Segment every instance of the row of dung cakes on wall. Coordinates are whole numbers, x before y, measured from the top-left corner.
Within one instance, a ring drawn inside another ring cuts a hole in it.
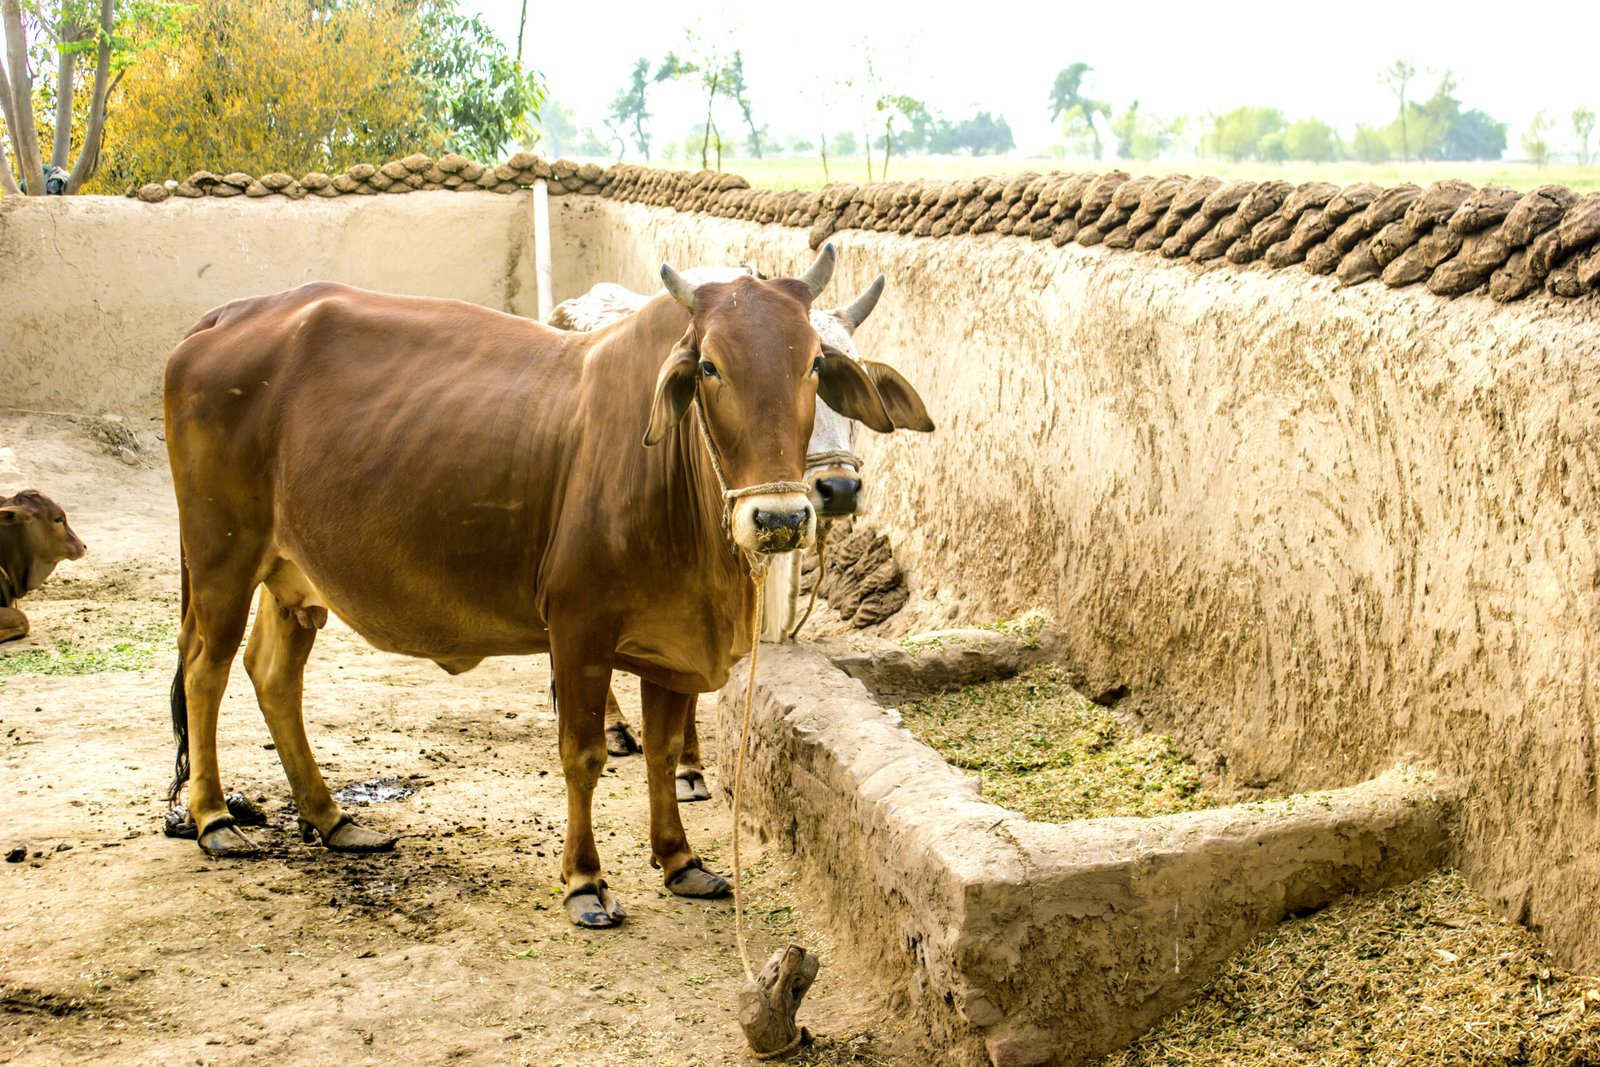
[[[1326,182],[1246,181],[1181,175],[1134,177],[1125,172],[1028,174],[971,180],[829,185],[820,192],[751,190],[742,180],[621,165],[608,169],[601,195],[764,223],[809,227],[813,249],[839,230],[858,229],[931,237],[992,232],[1036,240],[1133,250],[1202,262],[1223,259],[1242,265],[1261,260],[1274,269],[1298,265],[1350,285],[1376,278],[1393,287],[1423,283],[1435,294],[1452,297],[1485,287],[1497,301],[1516,300],[1542,287],[1568,299],[1600,291],[1600,192],[1582,196],[1563,186],[1545,185],[1525,194],[1493,184],[1479,189],[1457,180],[1384,188],[1368,181],[1342,187]]]
[[[546,179],[550,193],[598,193],[607,171],[598,164],[561,159],[551,162],[531,152],[520,152],[498,166],[488,166],[451,153],[436,158],[420,153],[379,165],[359,164],[336,176],[314,171],[298,179],[286,173],[270,173],[257,177],[237,172],[220,175],[200,170],[180,182],[150,183],[128,189],[126,195],[156,204],[171,197],[187,198],[248,196],[259,197],[283,196],[292,199],[436,190],[514,192]]]
[[[263,175],[197,173],[179,183],[147,184],[128,194],[155,203],[173,196],[328,197],[431,190],[514,192],[545,178],[552,194],[579,193],[762,223],[807,228],[813,249],[839,230],[858,229],[930,237],[993,232],[1037,241],[1132,250],[1174,259],[1254,263],[1333,275],[1345,286],[1378,278],[1391,287],[1423,284],[1436,295],[1453,297],[1485,288],[1496,301],[1517,300],[1541,288],[1570,299],[1600,291],[1600,192],[1582,196],[1563,186],[1545,185],[1524,194],[1495,184],[1478,188],[1454,179],[1421,186],[1236,180],[1181,175],[1133,177],[1126,172],[1033,174],[957,181],[930,180],[830,185],[820,191],[755,190],[737,175],[708,171],[690,173],[620,163],[609,168],[522,152],[494,168],[454,155],[414,155],[377,166],[361,164],[341,174]]]

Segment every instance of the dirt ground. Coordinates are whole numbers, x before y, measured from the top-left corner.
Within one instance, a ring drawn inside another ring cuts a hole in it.
[[[414,795],[357,811],[368,824],[405,835],[392,856],[341,857],[295,839],[288,789],[241,665],[233,672],[220,726],[225,785],[258,801],[271,825],[250,832],[267,850],[256,862],[206,860],[192,842],[165,838],[160,830],[173,753],[167,706],[178,589],[176,519],[157,422],[130,424],[140,450],[119,456],[85,420],[0,413],[0,492],[34,485],[61,502],[91,550],[24,603],[35,633],[0,650],[0,659],[37,650],[123,646],[115,662],[141,669],[69,673],[0,673],[0,756],[7,804],[0,811],[0,851],[26,846],[22,862],[0,864],[0,1061],[24,1064],[131,1063],[329,1063],[728,1064],[748,1062],[734,1014],[741,977],[730,902],[696,902],[670,896],[649,864],[643,761],[614,759],[596,799],[596,828],[609,879],[631,914],[616,931],[578,931],[560,909],[558,866],[564,807],[545,657],[494,660],[454,680],[433,665],[376,652],[334,620],[320,636],[308,670],[306,721],[325,774],[335,788],[376,778],[405,779]],[[822,954],[823,970],[800,1015],[820,1041],[798,1062],[891,1064],[917,1061],[913,1036],[897,1033],[866,979],[850,973],[805,902],[794,899],[781,857],[765,856],[746,835],[747,926],[755,965],[791,938]],[[731,874],[730,813],[716,800],[684,808],[690,838],[714,867]],[[637,722],[637,689],[621,678],[618,696]]]

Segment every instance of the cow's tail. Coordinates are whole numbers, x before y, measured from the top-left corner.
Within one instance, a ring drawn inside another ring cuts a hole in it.
[[[169,802],[176,803],[184,785],[190,777],[190,765],[188,751],[188,713],[185,689],[184,654],[180,637],[178,660],[170,695],[172,726],[176,742],[175,775],[168,792]],[[188,614],[190,593],[190,578],[185,557],[180,548],[180,629]]]

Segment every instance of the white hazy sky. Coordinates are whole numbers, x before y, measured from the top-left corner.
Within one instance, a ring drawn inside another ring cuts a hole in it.
[[[1377,74],[1402,56],[1418,66],[1417,95],[1428,96],[1445,68],[1455,71],[1464,107],[1479,107],[1511,126],[1507,158],[1520,156],[1519,133],[1540,107],[1556,120],[1553,141],[1565,151],[1571,138],[1570,111],[1581,105],[1600,111],[1600,76],[1594,48],[1600,40],[1600,5],[1593,0],[1547,0],[1532,7],[1367,0],[1259,5],[1148,0],[1141,3],[1020,5],[922,2],[914,5],[820,0],[799,3],[679,4],[608,0],[551,4],[530,0],[523,59],[546,75],[552,95],[596,127],[636,59],[682,49],[686,26],[742,50],[756,119],[781,134],[814,133],[826,108],[828,131],[859,125],[837,80],[862,71],[862,45],[869,46],[885,88],[918,97],[953,119],[984,109],[1006,116],[1023,151],[1058,139],[1046,105],[1055,72],[1077,60],[1092,64],[1090,89],[1120,112],[1134,98],[1145,111],[1164,116],[1222,111],[1244,104],[1278,106],[1292,119],[1314,114],[1348,135],[1357,122],[1382,123],[1395,112],[1394,99]],[[654,95],[655,136],[682,137],[700,117],[687,87],[671,87]],[[483,13],[514,48],[521,0],[462,0],[463,11]],[[731,112],[718,122],[727,136],[738,120]]]

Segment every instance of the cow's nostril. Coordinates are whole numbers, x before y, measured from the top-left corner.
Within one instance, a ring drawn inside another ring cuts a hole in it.
[[[775,511],[757,508],[753,517],[754,525],[760,530],[767,532],[792,531],[800,529],[805,524],[806,514],[804,510],[786,511]]]

